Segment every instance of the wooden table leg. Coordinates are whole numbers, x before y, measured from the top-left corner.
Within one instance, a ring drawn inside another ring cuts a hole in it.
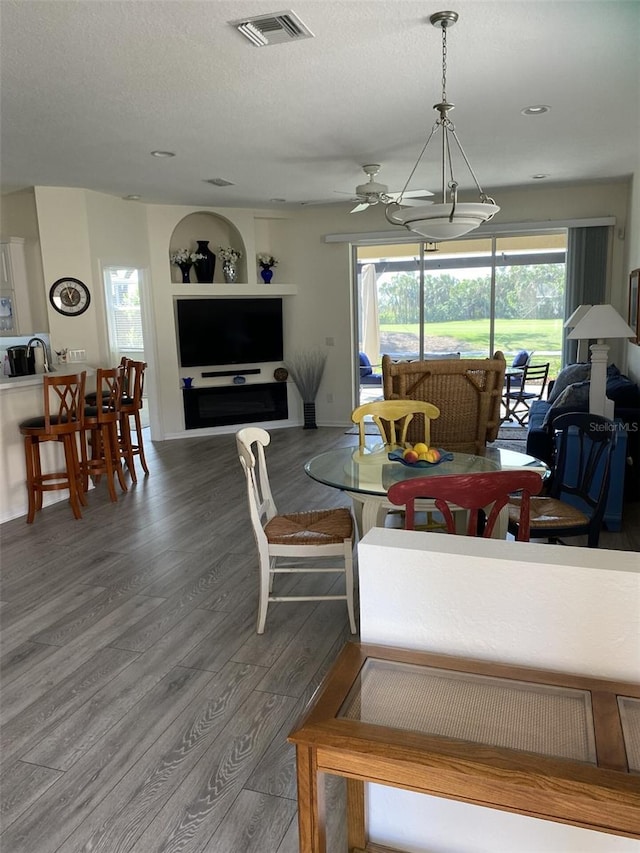
[[[300,853],[326,853],[325,785],[324,780],[324,774],[317,772],[317,758],[315,749],[300,744],[296,748],[298,807],[299,848]]]
[[[348,850],[364,850],[366,846],[365,809],[364,786],[364,782],[358,780],[346,779],[347,805],[347,828]]]

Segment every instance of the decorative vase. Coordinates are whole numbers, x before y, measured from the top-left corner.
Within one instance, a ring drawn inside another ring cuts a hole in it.
[[[273,271],[271,267],[267,266],[261,269],[260,274],[263,280],[267,284],[271,282],[273,274]]]
[[[223,266],[223,270],[224,278],[226,283],[235,283],[237,280],[237,268],[235,262],[229,261],[224,261]]]
[[[316,416],[316,409],[315,402],[308,403],[304,402],[303,405],[304,422],[303,429],[317,429]]]
[[[204,256],[199,260],[195,261],[194,265],[196,276],[198,283],[213,283],[215,270],[216,256],[208,247],[208,241],[204,240],[197,240],[198,246],[196,252]]]
[[[182,263],[178,264],[182,275],[182,283],[190,283],[190,270],[193,263]]]

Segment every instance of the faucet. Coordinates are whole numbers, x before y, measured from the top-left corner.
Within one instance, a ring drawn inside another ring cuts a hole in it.
[[[32,344],[35,342],[43,348],[44,356],[44,369],[45,373],[51,372],[51,371],[46,344],[44,340],[38,337],[32,337],[28,342],[27,346],[30,350],[32,348]]]

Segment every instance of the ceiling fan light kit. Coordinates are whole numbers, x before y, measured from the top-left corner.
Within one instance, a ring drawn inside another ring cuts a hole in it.
[[[385,210],[385,217],[391,224],[400,225],[432,241],[444,241],[457,238],[473,230],[493,218],[500,208],[482,189],[457,136],[454,125],[447,113],[455,107],[447,101],[446,90],[447,48],[447,29],[458,21],[458,13],[451,11],[434,13],[430,18],[431,25],[442,29],[442,102],[433,106],[439,115],[397,200],[389,203]],[[409,183],[422,159],[432,138],[438,131],[442,133],[441,163],[441,202],[434,204],[429,203],[403,210],[403,199]],[[454,175],[451,152],[453,142],[456,146],[473,179],[480,197],[480,202],[458,203],[458,183]]]

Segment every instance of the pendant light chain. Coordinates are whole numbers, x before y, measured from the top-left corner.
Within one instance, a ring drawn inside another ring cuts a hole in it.
[[[446,82],[447,60],[447,27],[443,26],[442,29],[442,101],[446,103]]]

